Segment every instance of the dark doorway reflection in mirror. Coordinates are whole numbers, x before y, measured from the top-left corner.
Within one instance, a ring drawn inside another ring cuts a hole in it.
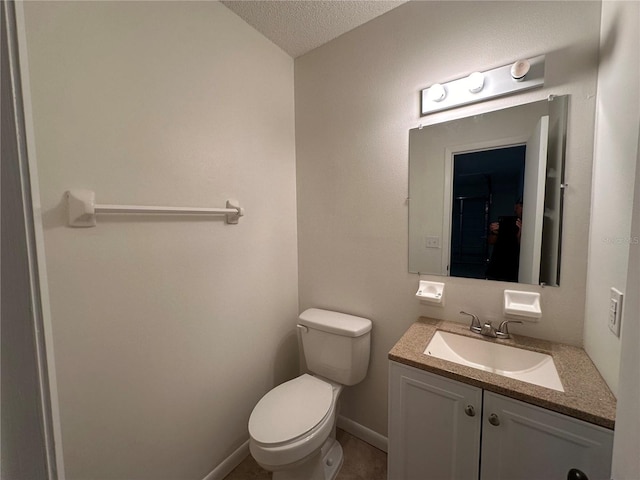
[[[518,145],[457,154],[453,157],[453,191],[451,221],[451,244],[450,275],[460,277],[509,281],[517,282],[520,247],[520,232],[522,212],[521,206],[524,185],[525,145]]]

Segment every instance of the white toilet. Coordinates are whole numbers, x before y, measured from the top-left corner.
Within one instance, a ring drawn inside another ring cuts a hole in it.
[[[312,308],[305,311],[299,316],[299,327],[306,363],[313,375],[305,374],[276,387],[265,395],[255,407],[249,419],[250,451],[255,460],[265,469],[273,472],[273,480],[333,480],[341,467],[343,458],[342,448],[335,438],[338,399],[343,387],[357,384],[365,378],[369,364],[371,323],[368,319],[330,311]]]

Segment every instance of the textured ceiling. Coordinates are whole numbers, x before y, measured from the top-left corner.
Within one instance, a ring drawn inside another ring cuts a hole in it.
[[[317,47],[335,38],[404,3],[406,1],[358,0],[237,0],[223,1],[221,2],[294,58],[304,54]]]

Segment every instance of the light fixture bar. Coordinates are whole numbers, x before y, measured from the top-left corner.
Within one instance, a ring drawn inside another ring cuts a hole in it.
[[[519,60],[514,63],[483,72],[475,72],[468,76],[442,84],[435,84],[428,88],[421,91],[421,116],[461,106],[542,86],[544,86],[545,54],[528,59]],[[521,72],[526,72],[523,77]],[[441,94],[444,89],[444,96]],[[438,94],[434,95],[435,90]]]

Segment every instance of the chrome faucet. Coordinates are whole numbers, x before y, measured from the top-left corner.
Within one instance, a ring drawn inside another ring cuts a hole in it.
[[[493,326],[491,321],[486,321],[482,325],[477,315],[461,311],[459,312],[462,314],[467,315],[472,317],[470,328],[471,331],[488,337],[502,339],[506,339],[510,338],[510,334],[508,330],[508,323],[522,323],[521,321],[513,320],[506,320],[501,322],[497,330]]]
[[[472,321],[470,327],[470,329],[472,332],[480,334],[482,329],[479,318],[474,314],[469,313],[462,311],[460,311],[460,315],[461,314],[467,315],[472,317]]]
[[[495,332],[496,334],[496,338],[502,339],[506,339],[510,338],[510,334],[508,330],[508,324],[511,323],[518,323],[522,324],[523,322],[522,321],[514,320],[506,320],[500,323],[499,329]]]

